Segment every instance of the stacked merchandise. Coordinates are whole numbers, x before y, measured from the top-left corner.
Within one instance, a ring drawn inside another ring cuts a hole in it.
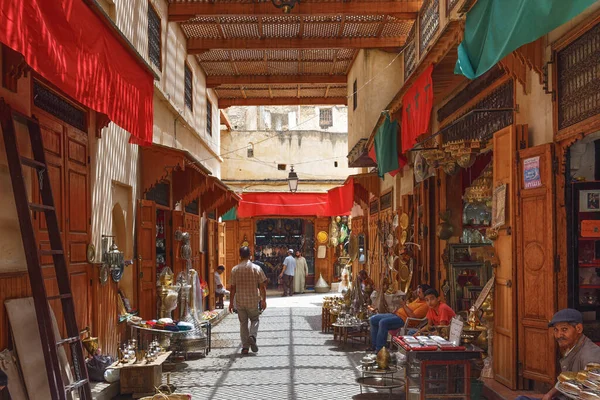
[[[131,323],[138,325],[145,328],[175,332],[189,331],[193,329],[193,324],[183,321],[175,321],[170,318],[162,318],[158,320],[154,320],[140,321],[138,322],[132,319]]]
[[[559,375],[556,389],[566,396],[572,399],[589,400],[600,400],[600,364],[596,363],[591,363],[587,365],[585,370],[578,372],[564,372]]]
[[[435,351],[439,350],[446,351],[466,350],[464,346],[456,345],[449,341],[439,336],[397,336],[392,339],[404,349],[408,351]]]

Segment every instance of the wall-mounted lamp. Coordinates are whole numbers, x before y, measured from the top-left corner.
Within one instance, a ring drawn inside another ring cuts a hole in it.
[[[124,254],[118,248],[114,240],[114,236],[106,235],[102,235],[102,263],[100,273],[100,281],[103,286],[108,280],[108,274],[111,274],[113,281],[118,282],[120,281],[123,275],[125,265]],[[112,243],[109,247],[109,238],[113,238]]]

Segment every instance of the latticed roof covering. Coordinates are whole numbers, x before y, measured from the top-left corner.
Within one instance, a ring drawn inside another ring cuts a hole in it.
[[[207,86],[216,90],[221,108],[231,105],[288,104],[347,104],[347,75],[360,48],[379,48],[396,52],[402,48],[417,16],[422,0],[300,0],[290,14],[285,14],[268,0],[170,0],[169,20],[179,22],[188,39],[188,53],[195,54],[207,77]]]

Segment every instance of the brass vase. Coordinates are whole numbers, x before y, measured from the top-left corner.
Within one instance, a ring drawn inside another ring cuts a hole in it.
[[[381,348],[381,349],[377,354],[376,360],[377,362],[378,369],[380,369],[385,370],[389,368],[391,357],[389,352],[385,346]]]

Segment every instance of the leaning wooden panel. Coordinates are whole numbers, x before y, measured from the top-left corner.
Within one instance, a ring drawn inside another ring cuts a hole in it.
[[[515,173],[514,168],[516,162],[517,140],[515,129],[512,125],[495,133],[493,139],[493,149],[494,153],[493,166],[493,187],[507,184],[506,210],[506,223],[500,229],[495,245],[499,260],[499,264],[495,272],[496,276],[494,294],[495,315],[494,319],[493,366],[495,380],[514,390],[517,386],[517,364],[516,303],[517,299],[515,282],[514,255],[515,247],[513,234],[515,217],[514,213],[515,181],[514,177]]]
[[[517,271],[518,271],[519,360],[522,366],[522,374],[524,378],[554,383],[556,375],[555,357],[556,347],[552,332],[547,325],[557,308],[556,289],[556,277],[554,269],[554,261],[556,254],[554,196],[554,176],[552,167],[554,152],[554,144],[547,144],[520,151],[518,175],[520,190],[518,201],[519,211]]]

